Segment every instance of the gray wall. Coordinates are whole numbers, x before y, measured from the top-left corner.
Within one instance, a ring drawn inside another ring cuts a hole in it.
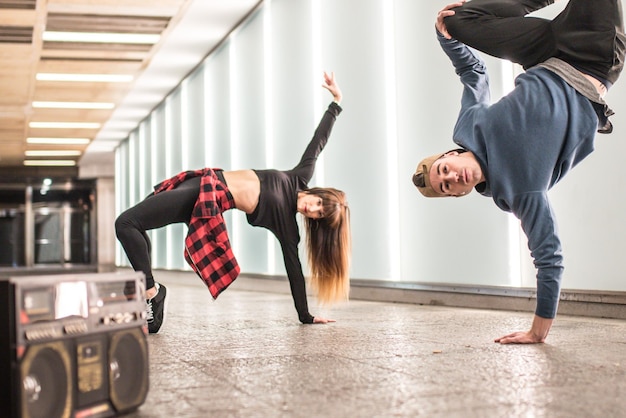
[[[424,156],[452,148],[451,133],[459,108],[461,85],[435,39],[434,18],[447,1],[381,0],[269,0],[240,28],[116,150],[117,213],[143,198],[153,184],[182,170],[209,166],[227,169],[256,168],[288,169],[297,163],[331,97],[320,87],[323,70],[334,71],[344,93],[343,109],[310,186],[331,186],[346,190],[351,208],[354,246],[352,278],[399,281],[535,287],[535,273],[517,220],[496,208],[492,201],[475,193],[463,199],[423,199],[409,180],[417,162]],[[622,80],[606,96],[614,111],[614,133],[597,137],[596,151],[550,192],[561,230],[566,262],[564,289],[626,290],[620,257],[626,234],[624,186],[621,160],[626,151],[626,82]],[[268,231],[248,226],[243,215],[232,211],[227,214],[231,240],[244,273],[284,274],[280,249]],[[155,267],[187,269],[182,256],[184,228],[177,224],[152,233]],[[510,88],[517,68],[487,57],[494,101]],[[117,264],[128,265],[118,245]]]

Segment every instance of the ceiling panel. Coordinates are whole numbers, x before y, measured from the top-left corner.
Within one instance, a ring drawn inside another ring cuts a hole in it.
[[[93,14],[127,16],[167,16],[174,17],[184,15],[187,0],[78,0],[47,0],[47,8],[49,13]],[[212,0],[200,0],[209,2]],[[223,1],[233,1],[231,0],[220,0]]]
[[[109,102],[118,103],[127,93],[127,89],[122,86],[110,85],[110,83],[88,83],[78,86],[74,83],[66,83],[66,88],[59,88],[59,83],[38,82],[37,88],[35,90],[33,96],[33,101],[56,101],[69,102],[73,101],[84,102]]]
[[[36,4],[38,0],[0,0],[0,9],[14,9],[18,10],[23,9],[35,9]]]
[[[16,26],[0,25],[0,44],[7,43],[15,43],[28,44],[32,43],[33,35],[33,26]]]
[[[28,103],[30,96],[30,88],[32,80],[29,74],[25,74],[12,70],[0,71],[2,74],[0,77],[0,90],[2,93],[0,96],[0,105],[13,105],[17,110]]]
[[[101,14],[56,13],[49,13],[47,19],[46,30],[51,31],[105,32],[118,33],[136,33],[159,34],[165,30],[170,20],[169,15],[161,16],[129,16],[120,15],[119,12],[113,15]]]

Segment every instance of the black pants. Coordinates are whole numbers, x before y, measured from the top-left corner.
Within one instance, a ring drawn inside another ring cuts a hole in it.
[[[524,15],[552,4],[555,0],[473,0],[454,10],[456,14],[445,19],[445,24],[450,34],[459,41],[482,52],[520,64],[526,69],[553,57],[561,59],[579,70],[604,82],[608,88],[617,80],[624,64],[625,42],[621,0],[570,0],[565,9],[552,21],[540,18],[528,18]]]
[[[184,223],[188,225],[191,218],[192,211],[199,194],[201,177],[197,177],[187,180],[174,189],[156,194],[152,194],[135,206],[123,212],[115,221],[116,234],[134,270],[143,272],[146,277],[146,288],[149,289],[155,285],[151,265],[151,242],[145,231],[176,223]]]

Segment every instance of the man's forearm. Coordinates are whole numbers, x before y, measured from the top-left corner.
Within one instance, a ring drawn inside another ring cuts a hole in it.
[[[530,331],[536,338],[538,342],[544,342],[548,335],[552,325],[554,319],[545,318],[535,315],[533,321],[532,326]]]

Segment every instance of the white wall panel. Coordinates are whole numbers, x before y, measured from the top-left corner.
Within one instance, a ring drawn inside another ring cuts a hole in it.
[[[219,168],[227,170],[232,169],[231,128],[230,81],[229,49],[222,48],[208,58],[203,68],[204,77],[205,135],[205,166]]]
[[[390,216],[387,203],[389,198],[387,187],[390,170],[387,160],[387,141],[396,139],[386,137],[387,130],[384,103],[386,95],[383,32],[383,2],[378,0],[366,0],[359,3],[323,1],[321,5],[321,62],[324,67],[334,69],[344,95],[343,103],[344,111],[337,122],[333,136],[333,140],[325,155],[325,183],[346,191],[350,205],[353,243],[353,255],[352,276],[356,278],[390,279],[392,268],[388,250],[390,245],[389,234]]]
[[[153,161],[151,157],[153,144],[151,132],[151,125],[148,120],[141,123],[138,129],[139,151],[138,157],[139,179],[138,201],[143,199],[148,193],[152,192],[153,182],[152,183],[151,173]]]
[[[205,135],[204,86],[204,75],[202,71],[197,71],[191,75],[184,83],[183,90],[185,93],[182,99],[182,134],[187,146],[183,150],[183,162],[184,170],[191,170],[200,169],[205,166],[204,157],[207,144]]]
[[[121,143],[115,150],[115,215],[116,217],[129,207],[129,192],[128,188],[129,184],[128,179],[129,164],[130,160],[128,156],[129,141],[128,140]],[[124,266],[128,266],[129,265],[127,257],[122,250],[121,245],[117,244],[115,257],[117,265]]]
[[[139,148],[138,131],[133,131],[129,137],[128,155],[129,161],[128,180],[129,186],[128,195],[130,204],[135,204],[139,199],[140,178],[139,171]]]

